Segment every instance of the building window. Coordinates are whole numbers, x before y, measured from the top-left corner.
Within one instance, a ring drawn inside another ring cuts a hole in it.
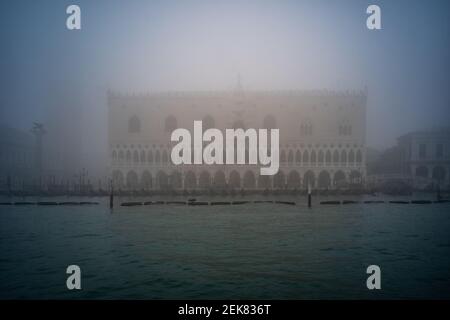
[[[426,158],[426,144],[420,144],[419,147],[419,158]]]
[[[437,144],[436,147],[436,158],[440,159],[443,158],[443,144]]]
[[[140,131],[140,122],[138,117],[136,116],[134,116],[130,118],[128,124],[128,132],[131,133],[139,133]]]
[[[339,124],[339,128],[338,132],[340,136],[351,136],[352,134],[352,127],[351,125],[341,124],[340,126]]]
[[[177,119],[172,115],[171,115],[167,117],[165,121],[165,131],[167,132],[171,132],[178,128],[177,123]]]
[[[305,122],[307,123],[302,123],[300,126],[300,132],[302,136],[311,136],[312,134],[312,126],[310,122]]]

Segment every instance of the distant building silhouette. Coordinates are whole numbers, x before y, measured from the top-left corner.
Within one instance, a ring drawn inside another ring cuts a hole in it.
[[[29,185],[32,181],[34,164],[34,155],[35,147],[33,138],[31,134],[17,129],[4,126],[0,126],[0,190],[22,190],[25,185]]]

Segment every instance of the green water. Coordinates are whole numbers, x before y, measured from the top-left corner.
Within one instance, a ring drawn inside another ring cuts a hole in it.
[[[108,199],[88,199],[101,204],[90,206],[0,206],[0,298],[61,299],[84,298],[193,299],[355,299],[450,298],[450,204],[412,205],[377,204],[319,205],[319,201],[333,198],[314,199],[312,210],[305,206],[306,198],[285,196],[277,199],[296,201],[296,206],[263,203],[231,206],[189,206],[159,205],[135,207],[116,207],[111,212],[108,207]],[[66,267],[72,264],[79,265],[82,271],[82,291],[69,291],[66,287]],[[366,289],[366,267],[373,264],[380,265],[382,289],[377,291]],[[198,197],[198,200],[215,201],[254,200],[258,198],[214,198]],[[70,201],[75,199],[59,198],[50,201]],[[116,202],[132,200],[128,198],[116,198]]]

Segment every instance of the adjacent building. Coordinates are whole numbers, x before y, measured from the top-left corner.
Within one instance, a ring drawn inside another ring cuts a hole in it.
[[[413,185],[417,188],[423,188],[432,185],[439,185],[443,187],[448,186],[450,182],[449,178],[450,174],[450,128],[412,132],[398,138],[398,145],[401,151],[401,173],[412,178]]]

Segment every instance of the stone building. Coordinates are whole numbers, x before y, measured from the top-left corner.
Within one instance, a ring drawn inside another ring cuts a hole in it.
[[[413,185],[417,188],[423,188],[432,185],[448,186],[450,182],[449,178],[450,174],[450,128],[412,132],[398,138],[398,145],[401,151],[401,170],[403,174],[412,178]]]
[[[314,188],[327,189],[344,187],[351,183],[363,183],[366,172],[365,165],[366,105],[367,95],[365,91],[352,92],[316,91],[291,91],[273,92],[236,90],[229,92],[180,92],[130,95],[108,92],[109,168],[115,187],[123,190],[198,189],[222,188],[235,189],[302,189],[310,185]],[[233,128],[264,128],[280,130],[280,170],[275,176],[260,176],[259,165],[173,165],[170,160],[171,147],[175,144],[170,141],[171,132],[177,128],[185,128],[192,131],[194,120],[203,120],[203,129],[216,128],[223,130]]]

